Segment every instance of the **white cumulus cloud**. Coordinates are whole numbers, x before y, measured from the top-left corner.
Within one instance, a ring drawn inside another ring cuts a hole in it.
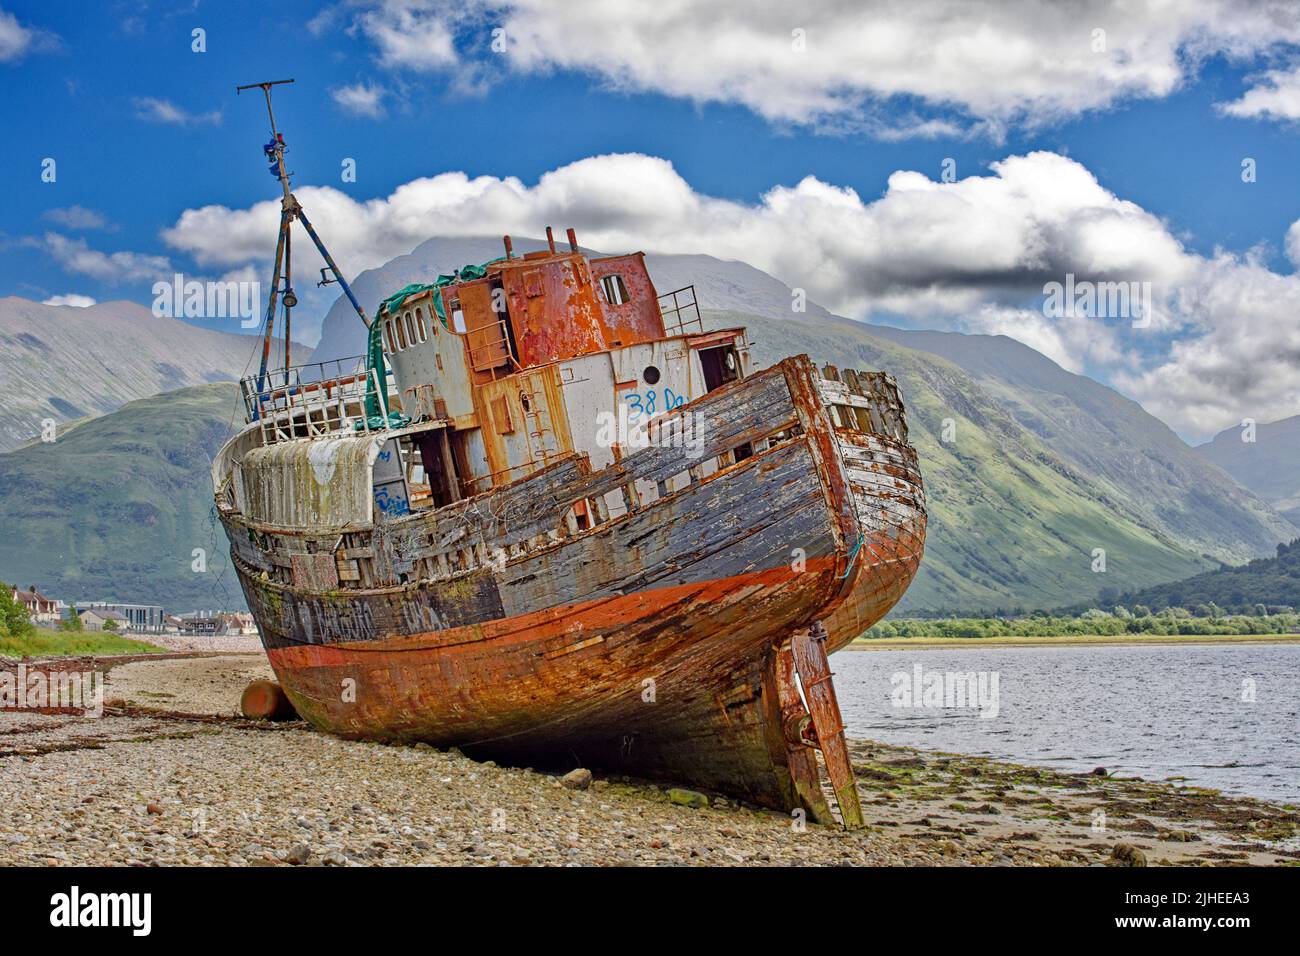
[[[85,275],[110,283],[145,280],[152,281],[169,277],[172,271],[169,260],[165,257],[126,251],[107,253],[94,249],[84,239],[72,239],[58,233],[48,232],[40,239],[27,240],[29,244],[44,248],[66,272]]]
[[[376,84],[359,83],[330,90],[332,98],[344,111],[353,115],[371,118],[381,118],[384,114],[382,101],[385,94],[384,88]]]
[[[612,89],[742,105],[775,122],[863,128],[886,139],[979,131],[995,133],[1016,122],[1040,123],[1110,106],[1127,98],[1164,97],[1178,89],[1210,54],[1247,58],[1300,42],[1300,18],[1291,4],[1261,4],[1245,0],[919,0],[831,0],[798,6],[785,0],[694,0],[690,3],[633,0],[472,0],[455,6],[435,0],[364,0],[332,10],[372,42],[381,67],[425,73],[439,71],[483,85],[507,71],[525,75],[564,70],[585,73]],[[914,116],[900,124],[880,120],[879,105],[919,103],[942,115]]]
[[[406,69],[418,72],[430,72],[455,66],[458,62],[453,37],[454,8],[450,4],[431,3],[426,0],[384,0],[373,8],[360,13],[358,20],[361,31],[377,46],[379,62],[385,67]]]
[[[1239,99],[1219,105],[1220,112],[1236,117],[1292,121],[1300,118],[1300,65],[1287,70],[1272,70],[1254,78],[1253,83]]]
[[[950,183],[907,169],[892,173],[882,194],[873,199],[815,177],[771,188],[754,204],[718,198],[695,191],[665,159],[635,153],[592,156],[545,173],[532,186],[520,180],[451,172],[407,182],[386,196],[360,201],[330,187],[307,187],[296,191],[348,274],[381,265],[433,236],[538,235],[547,224],[576,227],[582,243],[596,249],[705,254],[750,262],[844,316],[908,320],[919,326],[1013,336],[1069,368],[1109,378],[1181,430],[1200,435],[1240,420],[1243,401],[1261,422],[1299,412],[1300,354],[1291,355],[1288,336],[1300,337],[1300,277],[1273,273],[1253,256],[1201,256],[1187,250],[1156,215],[1106,189],[1086,167],[1068,157],[1042,151],[1006,157]],[[207,267],[232,269],[270,261],[280,204],[267,200],[244,209],[210,206],[185,211],[163,235],[166,244]],[[1146,328],[1118,316],[1053,318],[1039,306],[1046,284],[1069,276],[1080,282],[1148,283],[1155,314]]]
[[[220,110],[203,113],[193,113],[178,106],[169,100],[153,97],[137,97],[133,101],[136,111],[137,118],[149,122],[180,126],[190,126],[210,124],[215,125],[220,124],[222,117]]]
[[[52,306],[63,306],[83,308],[92,306],[96,304],[96,299],[82,294],[70,293],[52,296],[42,301],[42,304]]]

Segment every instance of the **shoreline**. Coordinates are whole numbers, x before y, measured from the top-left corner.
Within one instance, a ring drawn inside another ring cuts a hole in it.
[[[941,648],[972,649],[994,647],[1110,646],[1186,645],[1259,644],[1300,644],[1300,634],[1251,635],[1134,635],[1007,636],[971,638],[925,637],[857,638],[843,650],[860,651]]]
[[[36,865],[806,865],[1300,865],[1300,812],[1283,804],[1179,784],[1056,770],[854,739],[849,746],[868,826],[857,832],[799,823],[794,817],[717,794],[698,795],[695,808],[674,803],[672,783],[596,773],[588,789],[566,788],[558,772],[475,761],[455,750],[345,740],[317,732],[301,721],[280,724],[246,721],[236,715],[239,693],[249,679],[271,675],[264,656],[227,654],[104,663],[110,702],[101,718],[0,710],[0,837],[5,863]],[[304,767],[311,767],[311,786],[304,786]]]

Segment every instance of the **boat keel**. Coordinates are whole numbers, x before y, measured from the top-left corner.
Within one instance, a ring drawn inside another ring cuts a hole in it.
[[[817,805],[825,806],[825,798],[821,794],[815,756],[809,744],[821,750],[844,827],[850,829],[861,828],[865,823],[845,738],[842,718],[834,688],[825,647],[827,632],[819,621],[807,628],[794,631],[787,645],[783,645],[777,659],[778,670],[786,669],[783,660],[788,657],[801,682],[807,703],[806,720],[794,713],[781,725],[791,749],[790,768],[798,791],[819,823]],[[802,745],[797,745],[790,739],[793,733]],[[796,757],[795,749],[803,751]]]

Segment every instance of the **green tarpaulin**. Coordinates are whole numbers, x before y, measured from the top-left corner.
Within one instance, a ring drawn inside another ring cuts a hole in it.
[[[503,256],[480,265],[466,265],[456,273],[439,275],[434,283],[413,283],[384,299],[380,304],[377,315],[392,314],[399,310],[406,299],[430,290],[436,291],[432,297],[433,307],[444,327],[448,328],[447,319],[440,289],[453,283],[477,280],[486,276],[489,266],[502,260]]]
[[[481,265],[467,264],[456,273],[439,275],[434,283],[412,283],[381,301],[369,331],[366,355],[366,371],[379,370],[378,379],[382,386],[386,379],[386,365],[383,352],[382,319],[387,315],[396,313],[408,298],[434,289],[432,297],[433,308],[444,328],[449,328],[441,293],[442,288],[453,283],[476,280],[486,276],[488,267],[504,257],[499,257]],[[386,394],[376,396],[366,392],[366,412],[371,428],[380,428],[387,421],[390,427],[401,427],[410,422],[409,418],[388,410]]]

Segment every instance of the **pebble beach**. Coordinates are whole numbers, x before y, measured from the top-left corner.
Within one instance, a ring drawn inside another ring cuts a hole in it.
[[[242,720],[236,713],[240,692],[251,679],[273,676],[260,652],[188,654],[178,648],[165,658],[94,661],[107,675],[106,705],[101,717],[0,710],[0,863],[8,865],[185,866],[596,865],[925,865],[1124,866],[1161,865],[1297,865],[1300,861],[1300,815],[1292,807],[1171,783],[1120,778],[1104,770],[1074,774],[853,740],[852,754],[869,826],[854,832],[818,825],[682,785],[592,773],[568,775],[471,760],[455,750],[346,741],[315,731],[303,722],[271,723]]]

